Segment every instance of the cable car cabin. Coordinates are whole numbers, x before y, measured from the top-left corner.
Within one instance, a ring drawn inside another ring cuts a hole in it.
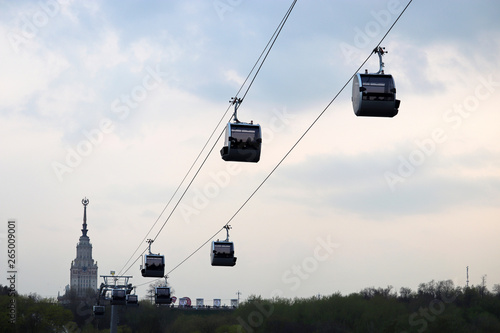
[[[171,304],[171,300],[170,289],[169,287],[156,287],[155,290],[155,304]]]
[[[127,306],[137,306],[139,305],[138,300],[138,296],[134,294],[129,294],[128,296],[127,294],[126,302]]]
[[[146,254],[144,257],[144,266],[141,270],[142,276],[145,277],[163,277],[164,275],[164,266],[165,268],[164,260],[164,256],[162,255]]]
[[[94,305],[93,308],[93,312],[95,317],[103,317],[105,313],[105,306],[99,305]]]
[[[260,125],[256,124],[243,123],[239,122],[240,123],[228,123],[226,129],[225,142],[223,147],[220,152],[223,160],[227,161],[244,162],[258,162],[260,158],[262,138]]]
[[[111,295],[112,295],[111,300],[111,304],[114,305],[125,305],[126,303],[126,290],[124,289],[113,289]]]
[[[213,241],[211,251],[211,266],[234,266],[237,259],[234,255],[234,246],[232,242],[226,241]]]
[[[357,73],[353,80],[352,100],[354,112],[357,116],[382,117],[394,117],[398,112],[400,101],[396,99],[396,90],[394,81],[392,76],[388,74],[365,74]]]

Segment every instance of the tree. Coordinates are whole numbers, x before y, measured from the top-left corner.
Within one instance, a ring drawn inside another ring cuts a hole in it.
[[[62,331],[66,323],[67,323],[73,320],[73,316],[70,310],[64,308],[54,299],[41,298],[38,294],[31,294],[28,296],[17,296],[17,308],[16,329],[20,332],[53,332]]]
[[[500,284],[495,284],[492,289],[495,295],[495,296],[500,297]]]
[[[76,324],[81,328],[86,324],[88,324],[92,322],[94,318],[93,315],[93,306],[97,304],[98,296],[98,291],[90,288],[84,291],[83,296],[78,296],[77,292],[75,288],[70,288],[64,295],[59,298],[59,301],[65,308],[70,310],[73,314]]]
[[[9,287],[0,285],[0,295],[9,295],[10,288]]]
[[[399,295],[400,293],[399,299],[405,302],[409,302],[410,300],[414,295],[411,289],[406,287],[401,287],[400,290]]]
[[[487,288],[486,287],[486,276],[488,275],[483,275],[482,277],[482,281],[480,289],[481,295],[481,296],[485,296],[483,295],[488,292]]]

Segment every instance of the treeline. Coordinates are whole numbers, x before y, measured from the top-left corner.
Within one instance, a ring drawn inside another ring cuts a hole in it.
[[[253,332],[417,332],[500,332],[500,285],[494,285],[492,292],[483,286],[473,286],[469,288],[455,287],[452,280],[445,281],[421,283],[416,291],[402,287],[397,293],[390,285],[386,288],[366,288],[357,293],[344,296],[338,293],[320,297],[288,299],[282,298],[264,299],[259,296],[253,296],[234,310],[228,308],[223,310],[203,309],[181,309],[164,306],[159,307],[147,301],[141,301],[139,307],[119,307],[119,332],[214,332],[218,333]],[[91,299],[77,300],[74,296],[67,297],[63,305],[53,300],[44,299],[34,295],[17,297],[16,310],[16,326],[8,323],[10,295],[4,294],[0,296],[0,302],[3,319],[0,323],[0,332],[109,332],[110,308],[107,307],[105,317],[97,319],[91,315]],[[0,286],[0,292],[5,289]]]
[[[64,308],[54,299],[42,298],[35,294],[26,296],[9,294],[9,290],[4,287],[0,286],[1,291],[0,300],[0,332],[64,332],[64,327],[73,320],[73,313],[69,310]]]

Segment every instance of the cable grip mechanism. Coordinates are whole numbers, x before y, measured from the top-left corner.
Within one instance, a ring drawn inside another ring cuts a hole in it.
[[[373,51],[373,53],[377,53],[377,54],[379,58],[379,71],[375,74],[384,74],[384,64],[382,60],[382,56],[386,53],[388,53],[388,51],[385,51],[385,47],[377,46]]]
[[[237,117],[237,110],[239,106],[242,102],[242,98],[232,97],[230,101],[233,105],[235,105],[234,109],[233,118],[236,123],[240,123],[240,122]]]
[[[226,229],[226,232],[227,236],[225,241],[228,242],[229,240],[229,231],[231,228],[231,226],[230,225],[226,225],[222,228]]]

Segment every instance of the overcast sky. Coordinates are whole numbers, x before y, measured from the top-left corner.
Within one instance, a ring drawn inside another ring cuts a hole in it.
[[[2,248],[0,270],[7,272],[6,237],[8,219],[18,220],[18,291],[54,297],[70,283],[70,268],[81,233],[84,197],[88,197],[88,232],[101,276],[113,270],[132,277],[141,298],[153,279],[140,277],[138,256],[148,246],[142,239],[155,237],[164,224],[152,248],[166,257],[166,272],[176,266],[226,224],[361,65],[406,5],[408,1],[298,1],[238,113],[238,119],[261,124],[264,136],[260,163],[228,163],[219,158],[223,140],[209,142],[216,147],[165,226],[173,205],[155,222],[212,132],[293,1],[97,1],[43,0],[39,1],[0,1],[0,134],[0,212]],[[226,303],[240,291],[243,299],[251,295],[295,297],[357,292],[368,286],[418,289],[418,283],[451,279],[456,285],[465,286],[467,265],[471,284],[480,284],[484,274],[489,288],[500,281],[500,145],[498,101],[500,96],[500,4],[496,1],[446,1],[414,0],[383,42],[385,70],[394,76],[401,105],[397,117],[381,119],[355,117],[351,103],[351,82],[231,223],[237,259],[236,267],[211,267],[208,243],[168,276],[177,297],[220,298]],[[374,54],[362,69],[378,71],[378,59]],[[230,118],[229,112],[216,130],[218,136]],[[172,202],[177,202],[187,182]]]

